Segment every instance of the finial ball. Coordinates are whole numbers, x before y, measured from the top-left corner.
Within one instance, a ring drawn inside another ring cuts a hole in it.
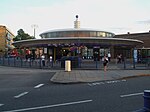
[[[78,18],[78,15],[76,15],[76,18]]]

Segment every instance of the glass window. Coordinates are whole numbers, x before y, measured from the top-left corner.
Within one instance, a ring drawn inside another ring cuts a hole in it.
[[[73,37],[74,36],[74,32],[68,31],[70,32],[65,32],[64,37]]]
[[[59,37],[59,32],[56,32],[55,35],[55,37]]]
[[[112,37],[112,34],[111,33],[107,33],[107,37]]]
[[[84,47],[82,50],[82,55],[85,59],[87,56],[87,47]]]
[[[97,37],[100,37],[100,32],[97,32]]]
[[[102,37],[106,37],[106,33],[104,31],[102,34]]]
[[[48,38],[50,38],[51,37],[51,33],[48,33]]]
[[[98,33],[97,31],[97,37],[104,37],[105,36],[105,32],[103,32],[99,31]]]
[[[56,37],[60,37],[61,32],[56,32]]]
[[[103,37],[103,32],[99,32],[100,37]]]
[[[74,32],[74,37],[79,37],[79,32],[77,31]]]
[[[81,37],[89,37],[90,35],[90,33],[85,31],[82,31],[78,32],[78,35]]]
[[[88,49],[88,54],[86,54],[90,57],[94,56],[93,55],[93,49]]]
[[[56,33],[54,31],[52,34],[52,37],[56,37]]]
[[[96,32],[90,32],[90,37],[96,37],[96,35],[97,37]]]
[[[48,34],[44,34],[44,36],[43,34],[44,38],[49,38]]]

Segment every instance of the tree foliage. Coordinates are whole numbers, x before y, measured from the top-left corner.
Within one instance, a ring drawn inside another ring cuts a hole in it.
[[[27,33],[24,32],[23,29],[19,29],[17,32],[17,36],[12,40],[16,41],[25,40],[31,39],[35,39],[35,37],[31,36]]]

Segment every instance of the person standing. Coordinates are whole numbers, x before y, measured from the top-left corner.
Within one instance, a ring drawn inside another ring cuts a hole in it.
[[[42,54],[41,59],[43,67],[45,66],[45,58],[44,54]]]
[[[107,70],[108,58],[105,56],[104,55],[103,62],[104,70],[106,73]]]
[[[49,62],[51,68],[53,65],[53,60],[52,56],[49,57]]]

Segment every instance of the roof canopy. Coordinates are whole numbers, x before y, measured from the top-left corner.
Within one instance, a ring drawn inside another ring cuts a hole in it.
[[[75,45],[94,45],[94,44],[102,46],[102,45],[117,46],[119,45],[124,46],[135,46],[143,43],[142,41],[131,39],[114,38],[105,38],[89,37],[81,37],[77,38],[73,37],[67,37],[65,38],[52,38],[38,39],[26,40],[14,42],[13,44],[18,47],[23,47],[36,46],[34,47],[39,46],[49,46],[53,45],[51,46],[67,45],[69,46],[74,44]]]

